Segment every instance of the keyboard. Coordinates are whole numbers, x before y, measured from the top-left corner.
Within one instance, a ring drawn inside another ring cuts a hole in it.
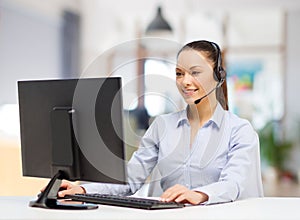
[[[78,201],[83,202],[99,204],[126,207],[144,209],[152,210],[157,209],[165,209],[180,208],[184,207],[184,204],[173,202],[163,202],[158,200],[147,198],[132,197],[124,196],[111,195],[101,194],[76,194],[72,195],[65,195],[64,199],[70,199],[74,201]]]

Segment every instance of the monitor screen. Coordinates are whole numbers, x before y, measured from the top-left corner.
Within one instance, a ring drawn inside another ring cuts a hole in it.
[[[123,126],[122,117],[123,111],[121,87],[121,77],[109,77],[105,78],[93,78],[25,81],[18,81],[18,88],[20,119],[22,162],[23,175],[26,176],[52,178],[58,171],[63,171],[66,175],[66,179],[73,180],[93,181],[109,183],[126,183],[126,179],[125,156],[123,140]]]

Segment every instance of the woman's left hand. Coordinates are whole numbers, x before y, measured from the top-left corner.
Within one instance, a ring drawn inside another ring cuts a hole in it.
[[[167,202],[173,201],[181,203],[189,203],[195,205],[197,205],[208,200],[208,196],[204,193],[196,191],[189,190],[189,189],[182,185],[177,184],[172,187],[168,188],[161,196],[161,200]]]

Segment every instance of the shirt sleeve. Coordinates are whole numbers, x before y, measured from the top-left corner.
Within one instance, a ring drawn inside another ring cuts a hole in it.
[[[157,163],[158,153],[158,138],[159,140],[158,131],[159,126],[156,118],[146,132],[141,141],[139,148],[132,156],[127,165],[128,184],[124,185],[118,184],[94,183],[90,183],[82,185],[81,186],[85,189],[87,193],[99,193],[103,194],[124,195],[129,195],[134,194],[137,190],[141,188]]]
[[[131,195],[131,192],[130,187],[127,183],[126,185],[118,184],[99,183],[98,183],[88,183],[86,184],[80,185],[85,189],[86,193],[99,193],[103,194],[120,195]]]
[[[217,182],[193,189],[193,190],[202,192],[208,195],[209,199],[203,204],[213,204],[233,201],[239,199],[251,197],[257,197],[262,196],[262,190],[260,168],[259,143],[257,132],[255,132],[249,122],[246,122],[233,129],[229,145],[229,149],[227,162],[221,172],[219,180]]]
[[[141,141],[139,148],[132,156],[128,164],[127,171],[128,169],[128,182],[130,186],[132,192],[134,193],[141,188],[157,163],[158,158],[159,138],[159,121],[158,116],[153,122],[149,128],[146,132]]]

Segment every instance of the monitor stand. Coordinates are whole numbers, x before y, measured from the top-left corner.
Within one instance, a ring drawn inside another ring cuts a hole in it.
[[[94,204],[78,203],[73,201],[63,200],[62,201],[58,200],[57,194],[60,188],[61,183],[63,178],[64,180],[66,176],[63,171],[58,171],[57,173],[50,181],[43,192],[39,195],[38,199],[29,203],[30,208],[31,207],[35,207],[53,209],[64,209],[75,210],[73,209],[79,210],[94,209],[98,208],[98,206]]]
[[[79,173],[78,147],[75,140],[72,122],[72,114],[75,112],[69,107],[54,107],[51,113],[52,145],[52,171],[54,175],[48,184],[45,189],[40,195],[36,201],[31,201],[29,206],[34,207],[57,209],[94,209],[99,206],[92,204],[79,203],[72,201],[68,200],[58,199],[57,194],[60,189],[61,184],[63,179],[79,179]]]

